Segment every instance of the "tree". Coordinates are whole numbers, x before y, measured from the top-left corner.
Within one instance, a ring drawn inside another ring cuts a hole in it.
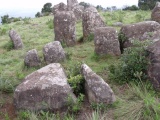
[[[131,5],[133,6],[126,6],[122,9],[124,10],[128,10],[135,11],[140,9],[135,5]]]
[[[104,10],[104,9],[101,5],[97,5],[96,8],[99,12],[100,11]]]
[[[5,16],[1,16],[1,21],[2,19],[1,23],[4,24],[10,23],[9,15],[3,15]]]
[[[156,3],[156,2],[160,1],[160,0],[139,0],[138,3],[139,8],[142,10],[152,10],[154,7]]]
[[[38,11],[35,15],[35,17],[41,17],[41,13],[39,12]]]
[[[84,6],[84,8],[86,8],[90,6],[90,4],[89,3],[81,2],[78,4]]]
[[[52,3],[48,3],[44,4],[44,5],[41,12],[43,13],[50,12],[48,13],[52,12],[52,8],[50,7],[52,7]]]

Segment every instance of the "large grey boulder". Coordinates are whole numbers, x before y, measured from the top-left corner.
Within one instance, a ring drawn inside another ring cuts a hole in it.
[[[78,1],[76,0],[67,0],[67,3],[68,11],[71,11],[72,10],[74,6],[78,5]]]
[[[157,22],[160,23],[160,2],[157,2],[153,10],[152,9],[151,18],[152,20]]]
[[[133,24],[123,26],[120,31],[119,35],[119,39],[121,47],[121,50],[128,47],[132,46],[132,41],[137,40],[146,40],[148,39],[148,35],[152,34],[151,33],[156,31],[160,29],[160,24],[158,22],[152,21],[143,21],[145,22],[141,22]]]
[[[85,80],[85,87],[86,93],[88,97],[89,102],[92,103],[102,103],[109,104],[113,103],[116,99],[114,94],[112,90],[108,84],[99,76],[94,72],[85,64],[84,63],[81,67],[81,71],[83,76],[84,76]]]
[[[35,49],[31,49],[33,50],[28,51],[25,57],[24,62],[26,66],[31,67],[38,66],[42,63],[39,62],[41,62],[38,56],[37,50]]]
[[[76,101],[76,98],[74,94],[73,93],[71,88],[67,82],[67,78],[63,68],[59,63],[55,63],[44,67],[34,72],[27,76],[26,77],[22,83],[16,87],[14,94],[14,104],[17,110],[21,109],[37,111],[42,110],[60,110],[67,107],[67,98],[69,97],[74,101]]]
[[[100,27],[106,27],[105,23],[99,14],[96,8],[91,6],[91,7],[86,8],[83,13],[82,18],[83,32],[83,37],[84,41],[87,40],[87,39],[90,35],[94,33],[95,28]]]
[[[61,45],[62,44],[58,41],[54,41],[54,42],[49,43],[44,46],[43,50],[44,60],[45,60],[47,64],[52,63],[60,62],[64,60],[65,60],[66,56],[65,57],[65,52]]]
[[[55,37],[55,41],[60,41],[62,43],[67,45],[68,46],[74,46],[76,42],[75,43],[76,37],[76,26],[75,28],[76,23],[76,19],[74,13],[71,11],[64,11],[62,12],[58,12],[55,14],[54,21],[54,27]]]
[[[67,11],[67,5],[62,2],[56,5],[54,5],[54,7],[52,9],[53,14],[55,15],[57,11],[58,12],[63,11]]]
[[[10,30],[9,32],[9,36],[12,41],[14,45],[14,49],[19,49],[23,48],[23,45],[20,35],[19,36],[15,30]]]
[[[118,32],[116,31],[117,30],[111,27],[98,27],[100,28],[96,28],[94,32],[94,37],[95,51],[97,54],[104,55],[110,54],[111,55],[119,56],[121,54],[120,49],[120,45],[118,39]]]
[[[155,42],[151,45],[149,46],[148,46],[147,50],[149,54],[150,65],[149,65],[147,73],[148,73],[149,80],[151,81],[155,89],[159,90],[160,92],[160,40]]]

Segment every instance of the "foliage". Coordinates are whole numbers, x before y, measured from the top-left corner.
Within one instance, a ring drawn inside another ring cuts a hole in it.
[[[3,46],[5,50],[6,49],[8,51],[12,50],[13,48],[14,50],[14,45],[13,41],[10,40]]]
[[[140,9],[135,5],[131,5],[133,6],[127,6],[124,8],[123,9],[123,10],[127,10],[136,11]]]
[[[124,83],[132,81],[146,80],[146,72],[147,66],[149,63],[146,57],[147,54],[145,50],[146,47],[149,42],[143,41],[144,42],[136,41],[132,44],[134,44],[134,47],[130,47],[125,49],[123,54],[122,55],[120,59],[120,63],[116,65],[111,65],[109,68],[111,73],[110,76],[111,79],[114,80],[119,83]]]
[[[123,101],[122,100],[121,106],[117,107],[117,109],[115,111],[115,116],[117,120],[125,120],[123,119],[130,120],[140,120],[144,119],[145,120],[159,120],[160,118],[160,104],[157,99],[156,97],[156,93],[153,89],[151,85],[151,84],[144,82],[146,83],[141,82],[138,82],[138,84],[133,84],[132,82],[129,86],[129,89],[127,93],[128,93],[127,100]]]
[[[92,33],[89,35],[88,36],[85,41],[88,41],[89,42],[94,40],[94,34]]]
[[[138,3],[139,8],[142,10],[152,10],[154,7],[157,1],[160,1],[160,0],[139,0]]]
[[[30,22],[31,18],[27,17],[26,17],[23,19],[25,25],[26,24],[30,24]]]
[[[48,13],[52,12],[52,8],[50,7],[52,7],[52,3],[48,3],[44,4],[44,5],[41,11],[43,13],[50,12]]]
[[[41,13],[39,12],[38,11],[35,15],[35,17],[38,17],[36,18],[41,17]]]
[[[1,36],[6,34],[7,30],[8,29],[4,27],[0,27],[0,34]]]
[[[3,15],[5,16],[1,16],[1,21],[2,19],[1,23],[3,24],[7,24],[10,23],[9,19],[9,15]]]
[[[84,6],[84,8],[86,8],[90,6],[90,3],[82,2],[81,2],[78,4]]]
[[[84,99],[84,95],[83,94],[79,94],[79,96],[78,96],[76,101],[73,100],[71,96],[68,96],[67,100],[68,110],[70,112],[75,113],[79,112],[82,106],[82,103]]]

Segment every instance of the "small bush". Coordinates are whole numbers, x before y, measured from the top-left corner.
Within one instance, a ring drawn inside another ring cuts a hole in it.
[[[125,49],[123,54],[121,55],[120,62],[116,65],[111,65],[109,68],[111,74],[110,75],[110,79],[111,79],[119,83],[127,83],[131,81],[135,81],[146,80],[146,73],[147,67],[149,63],[149,62],[146,57],[147,53],[145,49],[149,42],[147,42],[143,41],[143,42],[138,41],[132,44],[134,44],[134,47],[130,47]]]

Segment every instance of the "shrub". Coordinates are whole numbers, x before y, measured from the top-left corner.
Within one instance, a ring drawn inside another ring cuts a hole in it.
[[[143,42],[138,41],[132,44],[134,44],[134,47],[130,47],[125,49],[123,54],[121,56],[120,61],[117,65],[113,65],[109,66],[110,74],[111,72],[110,77],[113,81],[114,80],[119,83],[124,83],[132,81],[146,80],[146,70],[149,63],[146,57],[147,53],[145,49],[149,42],[147,42],[143,41]]]

